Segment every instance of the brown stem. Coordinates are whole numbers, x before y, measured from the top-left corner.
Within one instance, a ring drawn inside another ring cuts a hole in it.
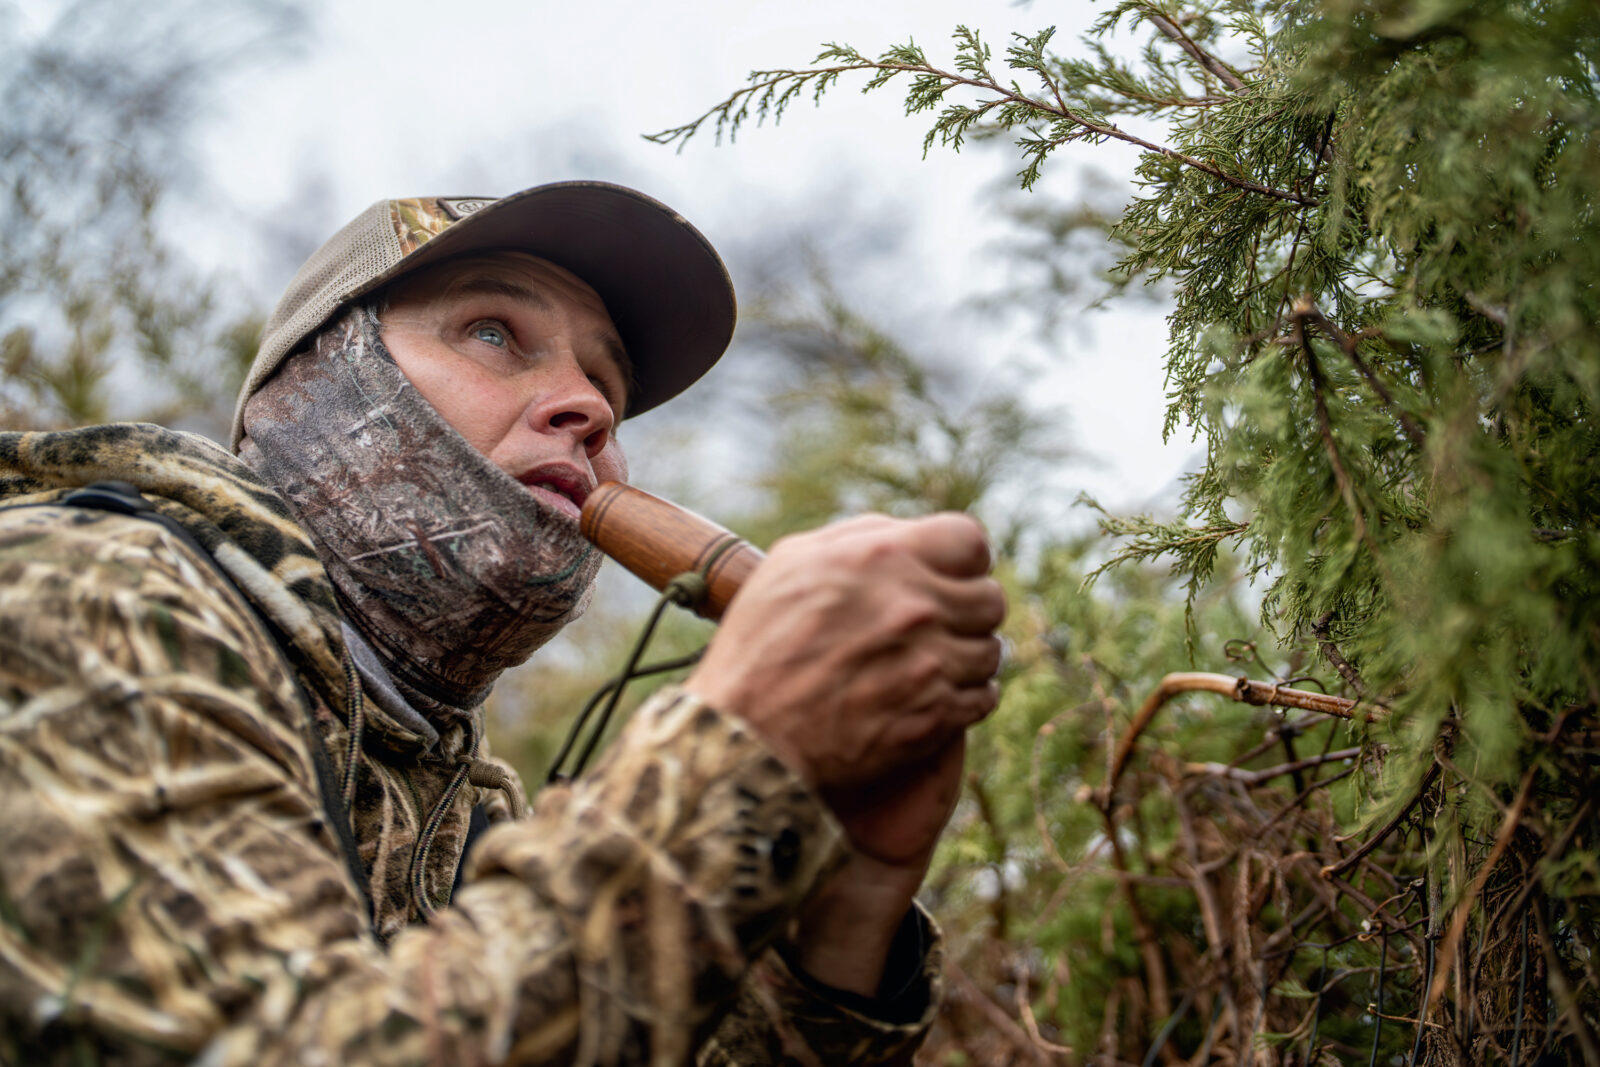
[[[1028,1035],[1006,1011],[979,988],[954,959],[947,957],[945,963],[946,973],[961,990],[964,996],[976,1005],[996,1031],[1009,1040],[1028,1060],[1046,1067],[1051,1063],[1045,1052],[1033,1043]]]
[[[1353,747],[1253,771],[1218,763],[1187,763],[1183,765],[1185,773],[1222,777],[1249,785],[1256,785],[1274,778],[1315,767],[1330,762],[1358,757],[1365,751],[1360,747]]]
[[[1193,826],[1193,816],[1185,799],[1183,789],[1174,788],[1172,795],[1181,843],[1189,862],[1190,878],[1200,912],[1209,950],[1214,956],[1214,964],[1220,972],[1226,973],[1232,943],[1225,931],[1220,907],[1210,881],[1207,865],[1201,858],[1198,841]],[[1222,982],[1218,992],[1223,998],[1225,1022],[1233,1032],[1238,1033],[1237,1008],[1230,983]]]
[[[1152,1006],[1157,1014],[1164,1017],[1171,1009],[1166,971],[1158,940],[1140,905],[1131,881],[1125,877],[1119,877],[1119,888],[1129,909],[1147,976],[1147,985]],[[1119,833],[1108,809],[1103,814],[1107,835],[1111,842],[1113,865],[1121,875],[1126,875],[1129,870]]]
[[[1316,792],[1354,773],[1359,767],[1359,763],[1322,779],[1314,781],[1308,785],[1292,800],[1277,811],[1260,829],[1261,834],[1271,828],[1291,811],[1299,807]]]
[[[1367,688],[1358,671],[1343,655],[1332,640],[1330,624],[1334,613],[1328,612],[1315,621],[1312,626],[1312,632],[1324,657],[1360,697],[1365,698],[1367,694]]]
[[[1413,959],[1422,960],[1424,948],[1422,941],[1415,932],[1417,924],[1407,924],[1388,910],[1380,903],[1368,896],[1348,881],[1336,877],[1326,879],[1335,890],[1348,896],[1367,911],[1370,917],[1386,924],[1390,929],[1391,934],[1398,934],[1406,938],[1413,950]],[[1381,869],[1373,867],[1374,872]]]
[[[1304,352],[1319,432],[1341,495],[1354,520],[1358,538],[1364,541],[1368,540],[1365,519],[1355,495],[1352,481],[1346,469],[1334,438],[1332,424],[1325,397],[1325,383],[1318,358],[1305,327],[1307,310],[1311,305],[1303,297],[1294,306],[1295,337]]]
[[[1233,91],[1244,89],[1245,82],[1223,63],[1202,48],[1177,25],[1166,18],[1151,12],[1146,12],[1146,17],[1157,30],[1176,43],[1204,69],[1215,76]]]
[[[1313,725],[1320,721],[1309,715],[1290,722],[1277,723],[1267,733],[1264,740],[1237,756],[1230,762],[1229,766],[1238,767],[1260,756],[1267,751],[1282,743],[1284,735],[1298,736]]]
[[[1359,847],[1354,853],[1335,864],[1322,867],[1320,873],[1323,878],[1329,879],[1341,874],[1360,861],[1395,830],[1409,815],[1426,794],[1441,770],[1440,765],[1436,762],[1430,768],[1421,786],[1408,804],[1388,823]]]
[[[1546,961],[1547,979],[1555,998],[1561,1005],[1564,1017],[1568,1018],[1582,1050],[1585,1064],[1600,1064],[1600,1043],[1589,1026],[1554,947],[1549,927],[1541,907],[1534,907],[1533,912],[1542,951]]]
[[[1289,688],[1276,684],[1219,674],[1196,672],[1176,672],[1165,676],[1137,713],[1111,759],[1106,783],[1099,791],[1098,801],[1103,810],[1109,810],[1112,796],[1138,739],[1165,703],[1180,693],[1194,691],[1213,692],[1250,705],[1292,707],[1350,719],[1375,721],[1388,715],[1388,709],[1380,705],[1371,705],[1371,712],[1355,711],[1359,702],[1327,694]]]
[[[1073,1048],[1051,1042],[1042,1036],[1030,1002],[1029,986],[1030,972],[1028,966],[1022,965],[1019,970],[1015,996],[1019,1013],[1029,1038],[1037,1049],[1049,1056],[1071,1056]]]

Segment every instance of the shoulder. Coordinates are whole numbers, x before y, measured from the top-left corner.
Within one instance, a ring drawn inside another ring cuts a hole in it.
[[[315,677],[340,677],[337,605],[313,546],[276,494],[224,448],[200,436],[146,424],[113,424],[58,432],[0,433],[0,600],[12,637],[32,643],[65,642],[78,658],[123,655],[122,668],[137,672],[182,670],[212,676],[236,674],[237,659],[271,668],[261,682],[274,692],[281,689],[278,649],[255,616],[267,616],[294,645],[295,659]],[[182,536],[156,521],[62,504],[75,489],[110,479],[131,483]]]
[[[159,524],[125,515],[47,504],[0,510],[0,659],[8,664],[6,681],[16,697],[78,690],[83,697],[108,686],[151,693],[166,687],[197,692],[220,686],[217,696],[270,706],[294,704],[294,685],[270,636],[265,633],[237,591],[188,545]]]

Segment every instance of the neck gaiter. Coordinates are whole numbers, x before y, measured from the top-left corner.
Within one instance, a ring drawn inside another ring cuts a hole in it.
[[[585,608],[600,558],[570,518],[548,507],[472,448],[415,390],[383,346],[374,310],[355,306],[321,330],[312,349],[288,359],[247,403],[239,456],[282,494],[314,541],[351,622],[366,637],[408,699],[423,713],[440,720],[479,704],[500,672],[523,661]]]

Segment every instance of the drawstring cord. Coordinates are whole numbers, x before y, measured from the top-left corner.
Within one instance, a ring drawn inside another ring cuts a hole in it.
[[[498,761],[487,758],[475,758],[468,761],[468,779],[471,784],[482,789],[498,789],[507,800],[514,820],[520,820],[528,814],[526,801],[513,774]]]
[[[605,731],[627,684],[635,679],[686,667],[698,662],[704,652],[703,648],[686,656],[641,667],[637,666],[669,603],[692,610],[704,601],[710,590],[705,575],[728,546],[737,542],[732,538],[711,555],[698,571],[680,573],[667,583],[633,647],[622,672],[604,684],[588,701],[575,720],[547,775],[547,785],[570,781],[582,773]],[[562,769],[596,707],[603,699],[606,705],[600,712],[583,748],[570,770],[564,773]]]
[[[427,857],[440,826],[458,794],[469,777],[471,765],[474,760],[477,744],[475,739],[471,749],[459,762],[450,783],[430,814],[418,840],[413,856],[409,878],[414,899],[424,919],[431,920],[437,910],[429,898],[424,879],[426,871]]]
[[[344,806],[354,833],[354,815],[353,808],[357,779],[357,762],[360,757],[365,727],[364,692],[351,656],[346,652],[342,661],[347,689],[347,703],[349,715],[345,771],[341,791]]]
[[[460,757],[451,781],[432,810],[420,835],[414,852],[409,876],[413,897],[423,918],[430,921],[438,909],[429,896],[425,882],[428,855],[444,819],[464,785],[468,783],[480,788],[499,789],[509,802],[513,819],[523,819],[527,813],[527,805],[514,777],[504,766],[493,759],[476,757],[477,744],[475,740],[471,749]]]

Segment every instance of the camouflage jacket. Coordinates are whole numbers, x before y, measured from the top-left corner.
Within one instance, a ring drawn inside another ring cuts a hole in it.
[[[215,444],[155,427],[121,425],[50,434],[0,434],[0,884],[0,1064],[756,1064],[908,1063],[939,999],[938,948],[932,942],[894,1012],[820,988],[784,962],[793,911],[841,852],[838,830],[815,797],[736,721],[671,688],[649,701],[596,769],[573,786],[544,792],[527,818],[511,818],[500,793],[521,789],[485,756],[481,716],[454,723],[432,738],[367,699],[347,653],[333,592],[308,541],[275,494]],[[59,504],[68,491],[104,478],[129,481],[205,550],[147,518]],[[455,889],[474,805],[503,817],[477,838]]]

